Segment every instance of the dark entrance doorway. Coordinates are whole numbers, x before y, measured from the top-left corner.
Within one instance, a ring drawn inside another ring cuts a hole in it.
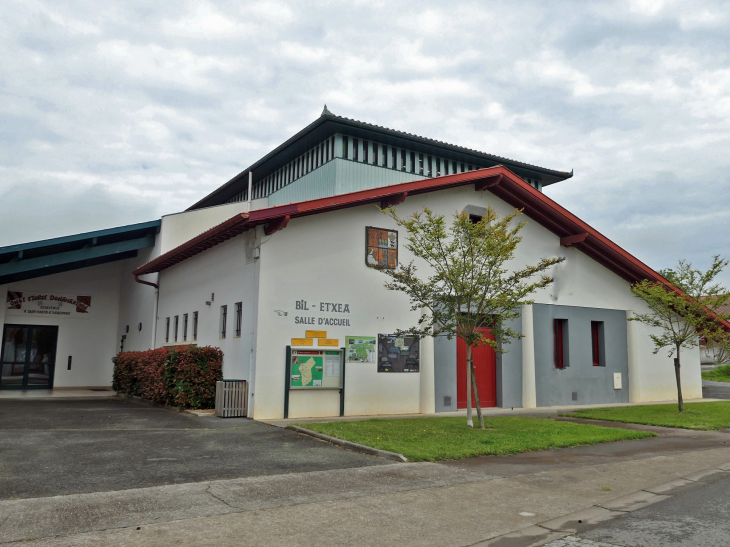
[[[482,407],[495,407],[497,402],[496,389],[496,353],[492,347],[480,345],[472,348],[472,355],[480,401]],[[461,338],[457,338],[457,409],[463,409],[467,408],[467,400],[466,377],[467,371],[466,342]],[[481,330],[490,338],[494,339],[489,329],[485,328]],[[472,406],[475,406],[474,397],[472,392]]]
[[[1,365],[0,384],[0,389],[51,389],[53,385],[58,330],[57,326],[12,325],[7,323],[4,329],[0,360]]]

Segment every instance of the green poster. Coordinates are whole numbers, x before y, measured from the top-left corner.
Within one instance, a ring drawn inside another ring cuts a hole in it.
[[[345,336],[345,343],[348,362],[371,363],[376,363],[376,337],[352,336]]]
[[[290,387],[322,387],[322,382],[324,366],[323,357],[320,352],[313,352],[297,352],[292,356],[291,379]]]

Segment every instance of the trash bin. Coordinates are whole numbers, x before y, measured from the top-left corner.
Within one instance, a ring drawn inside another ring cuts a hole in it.
[[[247,417],[247,381],[243,380],[223,380],[216,383],[215,415],[223,418],[234,417]]]

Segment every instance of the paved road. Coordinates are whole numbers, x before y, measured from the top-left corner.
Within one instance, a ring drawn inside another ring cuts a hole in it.
[[[705,483],[693,484],[669,499],[636,511],[579,535],[581,539],[589,540],[601,545],[615,545],[625,547],[727,547],[730,543],[730,476],[724,473]],[[588,543],[579,543],[575,545],[591,545]]]
[[[718,382],[703,380],[703,398],[726,399],[730,399],[730,382]]]
[[[39,399],[0,400],[0,492],[0,499],[27,498],[96,492],[308,471],[342,469],[393,463],[388,460],[351,452],[293,432],[246,419],[227,419],[194,416],[119,398],[99,399]]]

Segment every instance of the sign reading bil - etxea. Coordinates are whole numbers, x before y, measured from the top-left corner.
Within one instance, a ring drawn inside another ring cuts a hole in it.
[[[61,294],[50,292],[7,291],[6,315],[13,316],[21,315],[27,317],[60,317],[82,319],[88,318],[91,311],[91,296]]]

